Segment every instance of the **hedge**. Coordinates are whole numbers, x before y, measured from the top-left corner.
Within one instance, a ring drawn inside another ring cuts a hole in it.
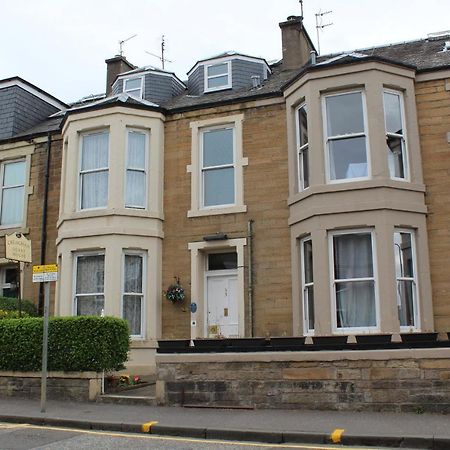
[[[0,309],[0,320],[5,319],[15,319],[29,317],[29,316],[30,315],[23,311],[20,312],[16,310],[4,310]]]
[[[0,310],[12,311],[13,310],[19,310],[19,302],[17,298],[0,297]],[[37,309],[34,303],[28,300],[21,300],[21,311],[26,312],[30,316],[37,316]]]
[[[130,342],[128,324],[125,320],[111,317],[78,316],[80,317],[51,317],[49,323],[48,364],[48,370],[59,371],[89,371],[116,370],[122,369],[126,360]],[[40,371],[42,363],[43,318],[25,318],[23,319],[6,319],[0,321],[0,370],[25,371]]]

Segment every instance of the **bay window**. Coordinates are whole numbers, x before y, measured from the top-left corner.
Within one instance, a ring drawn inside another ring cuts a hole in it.
[[[87,209],[102,208],[106,207],[108,202],[109,146],[109,134],[106,130],[82,135],[80,174],[80,209]]]
[[[414,246],[414,234],[410,231],[403,231],[399,230],[394,232],[394,247],[397,293],[397,302],[400,325],[402,327],[417,328],[417,281],[416,276]]]
[[[386,129],[386,137],[388,160],[389,172],[391,178],[404,179],[408,178],[407,173],[407,160],[404,122],[403,105],[403,99],[401,93],[389,90],[383,91],[385,127]]]
[[[201,195],[202,205],[204,208],[235,204],[235,162],[234,139],[234,128],[230,127],[220,127],[211,129],[203,130],[201,134],[201,168],[202,190]]]
[[[309,175],[310,171],[309,164],[309,154],[308,135],[307,112],[306,104],[302,104],[296,111],[297,146],[298,182],[299,190],[303,190],[309,187]]]
[[[368,166],[367,143],[366,121],[364,109],[364,94],[360,91],[324,96],[325,137],[327,152],[328,168],[327,166],[328,179],[333,182],[365,178],[369,176]]]
[[[309,236],[301,241],[302,280],[302,285],[303,289],[302,293],[303,301],[304,327],[304,333],[307,334],[314,332],[314,287],[313,264],[313,256],[312,239]]]
[[[376,298],[374,264],[373,237],[371,231],[357,231],[353,232],[339,232],[331,235],[333,297],[335,309],[335,323],[337,329],[362,328],[366,330],[377,327]]]
[[[129,208],[137,208],[146,209],[147,174],[147,160],[148,134],[137,130],[128,130],[127,135],[126,175],[125,190],[125,206]]]
[[[122,306],[122,317],[128,322],[131,336],[139,337],[143,337],[144,301],[143,276],[144,270],[144,255],[136,253],[125,253],[124,256]]]
[[[23,221],[26,170],[26,163],[23,161],[14,161],[1,163],[1,203],[0,226],[6,226],[21,225]]]
[[[75,315],[92,315],[99,316],[104,314],[104,277],[105,255],[100,253],[94,254],[76,255],[75,266],[76,275],[75,278]]]

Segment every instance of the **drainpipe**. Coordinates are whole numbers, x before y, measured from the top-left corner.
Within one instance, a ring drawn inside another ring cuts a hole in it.
[[[254,328],[253,305],[253,278],[252,271],[253,273],[252,266],[252,251],[253,229],[253,220],[249,220],[248,223],[247,237],[248,241],[247,243],[248,259],[248,313],[249,319],[250,337],[254,337]]]
[[[46,151],[47,155],[45,168],[44,183],[44,190],[43,207],[41,229],[41,237],[40,260],[40,265],[44,265],[46,257],[47,229],[47,214],[48,202],[49,180],[49,175],[51,155],[51,135],[50,131],[47,135],[47,142]],[[41,316],[43,315],[44,305],[44,283],[39,283],[40,287],[39,294],[38,311]]]

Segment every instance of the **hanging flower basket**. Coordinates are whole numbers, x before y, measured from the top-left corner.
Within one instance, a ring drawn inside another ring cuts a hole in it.
[[[184,301],[186,295],[185,294],[184,288],[182,287],[180,283],[179,278],[175,278],[175,283],[171,284],[165,292],[165,297],[170,301],[175,304],[175,303],[179,303]]]

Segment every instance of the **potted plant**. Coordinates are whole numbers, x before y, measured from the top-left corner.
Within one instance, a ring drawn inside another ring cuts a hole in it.
[[[313,343],[314,345],[319,346],[341,346],[346,345],[348,337],[347,335],[335,335],[331,336],[314,336],[312,337]]]
[[[179,277],[174,277],[175,281],[174,283],[170,284],[166,291],[164,291],[165,296],[167,300],[168,300],[174,304],[176,303],[180,303],[184,301],[186,296],[185,293],[184,288],[181,286]]]
[[[357,344],[387,344],[391,343],[392,334],[365,334],[363,335],[357,335],[355,336]]]
[[[275,349],[297,349],[305,345],[305,336],[283,336],[281,337],[270,337],[270,346]]]
[[[412,344],[426,344],[436,342],[438,334],[437,332],[412,332],[406,333],[400,333],[401,339],[403,343]]]

